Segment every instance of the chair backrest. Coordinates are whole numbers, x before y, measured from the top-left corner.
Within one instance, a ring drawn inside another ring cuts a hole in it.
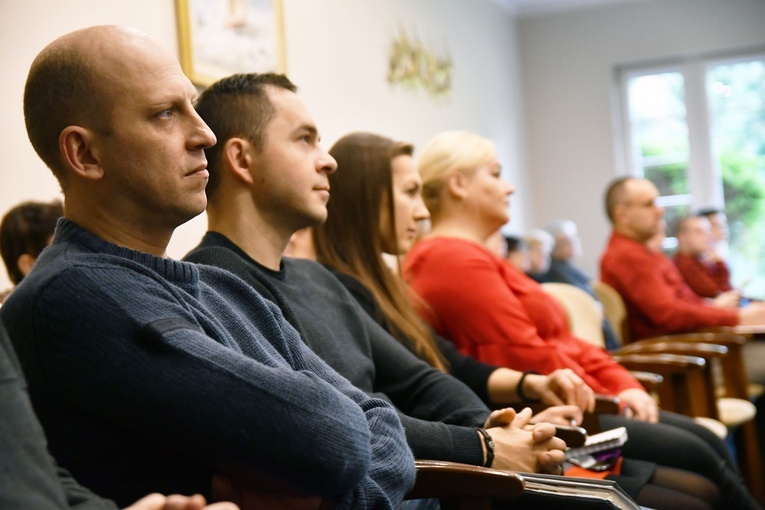
[[[626,306],[622,297],[613,287],[599,280],[592,281],[593,288],[599,300],[603,304],[605,315],[615,333],[620,344],[625,345],[631,343],[632,339],[631,334]]]
[[[562,305],[566,312],[570,329],[576,337],[591,343],[599,347],[605,347],[605,341],[602,328],[603,312],[601,305],[586,292],[578,287],[564,283],[543,283],[541,287]]]

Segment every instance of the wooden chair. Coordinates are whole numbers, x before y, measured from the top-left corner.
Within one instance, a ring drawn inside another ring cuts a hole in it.
[[[746,378],[744,367],[744,348],[747,342],[747,335],[736,333],[737,328],[720,327],[722,328],[705,328],[696,332],[668,335],[639,341],[644,344],[647,340],[654,341],[691,342],[714,343],[726,346],[730,352],[730,356],[723,358],[724,389],[718,391],[720,396],[751,399],[762,395],[764,391],[762,385],[750,384]],[[627,310],[623,300],[619,293],[612,287],[602,282],[597,281],[592,283],[598,296],[604,306],[605,315],[617,333],[617,337],[623,346],[633,343],[630,331]]]
[[[746,384],[740,347],[746,340],[731,334],[717,336],[709,333],[705,336],[676,335],[633,342],[613,352],[615,359],[631,369],[642,370],[649,366],[651,371],[656,371],[666,378],[667,384],[657,390],[661,406],[665,409],[695,417],[706,417],[721,421],[727,427],[736,427],[752,420],[756,413],[754,406],[746,400],[745,388]],[[603,347],[603,337],[600,328],[601,317],[597,304],[588,293],[568,284],[543,284],[543,288],[557,299],[567,311],[573,333]],[[685,375],[679,368],[677,357],[651,361],[640,356],[652,354],[703,357],[704,363],[688,363],[697,367]],[[720,363],[724,372],[730,376],[730,381],[724,384],[715,384],[714,369]],[[621,301],[621,297],[617,294],[611,297],[611,301]],[[713,426],[714,431],[720,430],[719,426]],[[720,435],[724,436],[728,433],[723,430]],[[725,388],[730,386],[730,391],[726,393]],[[622,302],[620,309],[625,309]]]
[[[669,335],[641,340],[637,343],[651,350],[650,344],[654,344],[654,350],[661,349],[663,344],[669,342],[675,345],[682,343],[690,344],[713,343],[725,347],[728,351],[726,356],[715,356],[706,359],[710,362],[710,367],[706,369],[715,382],[712,393],[717,405],[707,407],[708,412],[703,414],[697,409],[692,410],[678,402],[677,412],[693,416],[707,416],[718,419],[729,428],[738,428],[738,433],[735,437],[740,467],[752,493],[761,502],[765,500],[765,486],[763,482],[764,472],[759,447],[759,436],[755,419],[756,409],[751,401],[764,393],[762,385],[749,383],[746,375],[744,348],[747,342],[747,337],[736,333],[737,328],[705,328],[697,332]],[[607,317],[625,347],[633,345],[626,306],[620,294],[612,287],[602,282],[597,281],[592,284],[602,303]],[[752,330],[748,338],[754,338],[756,332]]]
[[[603,309],[585,291],[575,286],[564,283],[544,283],[540,286],[562,305],[566,313],[569,326],[575,336],[599,347],[605,347],[605,342],[602,327]]]
[[[631,500],[618,504],[604,501],[599,504],[579,501],[577,494],[578,487],[583,492],[591,480],[568,477],[540,476],[528,473],[518,473],[449,462],[425,460],[416,460],[417,478],[414,488],[407,494],[406,499],[439,499],[441,510],[489,510],[494,508],[494,502],[503,502],[502,508],[522,510],[532,510],[540,508],[580,508],[584,509],[617,508],[628,510],[638,510],[638,505]],[[527,488],[527,479],[537,482],[546,482],[548,486],[566,485],[567,495],[553,495]],[[537,505],[523,499],[523,495],[536,496]]]
[[[661,353],[655,348],[645,353],[636,345],[628,350],[611,352],[615,358],[628,368],[650,393],[657,396],[662,395],[667,402],[683,401],[673,396],[676,390],[685,394],[705,394],[706,390],[703,378],[706,362],[698,359],[704,354],[716,353],[721,349],[711,346],[702,346],[695,348],[676,349],[672,352]],[[561,283],[543,283],[542,288],[559,302],[565,310],[570,327],[574,335],[601,348],[605,348],[605,341],[602,330],[602,322],[603,312],[597,302],[586,292],[572,285]],[[659,354],[674,354],[675,356],[659,356]]]
[[[519,498],[524,493],[524,482],[521,476],[516,473],[456,463],[425,460],[416,460],[417,476],[415,485],[405,499],[439,499],[442,510],[491,510],[494,500],[511,501]]]
[[[721,327],[719,328],[704,328],[696,332],[668,335],[641,340],[641,344],[647,341],[697,342],[722,344],[727,347],[730,352],[728,356],[721,359],[723,377],[718,377],[718,397],[740,398],[752,400],[765,393],[765,388],[760,384],[752,384],[747,380],[744,359],[746,354],[745,349],[748,338],[755,338],[754,333],[747,335],[737,333],[738,328]],[[622,298],[614,288],[602,282],[594,282],[593,287],[604,305],[604,309],[606,316],[616,331],[620,341],[624,345],[633,343],[629,328],[629,323],[626,307]]]
[[[632,342],[631,331],[629,326],[627,308],[620,294],[611,286],[599,280],[592,281],[592,286],[599,300],[603,306],[604,312],[607,319],[611,325],[620,344],[625,345]]]

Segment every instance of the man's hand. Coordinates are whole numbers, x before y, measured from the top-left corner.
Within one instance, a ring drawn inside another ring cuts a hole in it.
[[[653,423],[658,423],[658,407],[655,401],[648,393],[641,389],[633,388],[622,391],[617,397],[627,405],[627,416],[632,417],[638,420]]]
[[[206,502],[204,497],[200,495],[195,495],[190,497],[177,495],[165,496],[158,494],[150,494],[125,509],[126,510],[239,510],[235,504],[231,503],[218,503],[206,506]]]
[[[517,414],[513,409],[505,409],[493,412],[487,421],[487,429],[495,444],[495,459],[492,467],[506,470],[560,474],[561,470],[560,464],[565,460],[565,442],[555,436],[556,431],[553,425],[545,423],[533,425],[527,425],[532,415],[531,409],[527,408]]]
[[[739,309],[738,314],[739,324],[744,325],[765,325],[765,303],[761,302],[749,303],[744,307]]]
[[[538,423],[542,422],[549,423],[556,425],[571,426],[577,426],[582,423],[583,417],[583,412],[578,406],[572,405],[565,406],[558,406],[550,407],[534,415],[533,420]]]
[[[593,390],[575,373],[570,369],[558,369],[546,376],[535,374],[528,374],[524,381],[524,393],[530,398],[537,398],[549,406],[575,405],[584,411],[593,412],[595,405],[595,398]]]
[[[331,507],[331,500],[325,499],[319,496],[300,496],[282,491],[270,492],[247,485],[222,475],[214,475],[212,482],[212,492],[215,499],[234,501],[243,510],[323,510]]]
[[[720,294],[712,300],[712,305],[718,308],[734,308],[738,307],[741,296],[740,292],[732,290]]]
[[[702,258],[705,262],[710,263],[716,263],[723,260],[718,250],[713,247],[703,253]]]

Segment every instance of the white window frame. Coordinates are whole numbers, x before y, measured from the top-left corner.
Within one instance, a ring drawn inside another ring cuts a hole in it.
[[[683,76],[687,126],[689,139],[688,182],[689,194],[660,197],[657,203],[663,207],[688,204],[691,209],[710,206],[724,207],[722,177],[717,158],[713,152],[709,105],[706,88],[708,71],[711,67],[761,59],[765,59],[765,46],[734,51],[702,53],[658,60],[619,65],[614,68],[614,106],[614,152],[617,175],[642,177],[642,169],[636,167],[637,158],[633,151],[627,84],[632,77],[678,71]]]

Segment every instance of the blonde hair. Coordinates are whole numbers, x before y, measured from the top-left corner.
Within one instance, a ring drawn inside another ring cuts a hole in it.
[[[419,158],[418,169],[423,181],[423,199],[432,216],[436,218],[440,209],[443,189],[449,176],[458,173],[470,175],[480,166],[491,162],[496,156],[496,148],[493,142],[476,134],[466,131],[448,131],[435,136],[423,148]]]

